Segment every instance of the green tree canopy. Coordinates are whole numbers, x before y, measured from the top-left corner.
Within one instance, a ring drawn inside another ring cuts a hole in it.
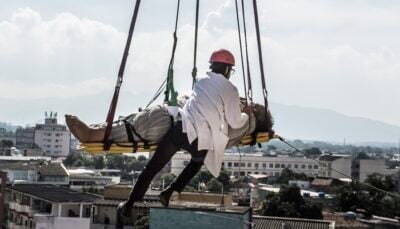
[[[299,187],[282,185],[280,190],[278,194],[270,193],[266,196],[266,199],[263,203],[262,214],[268,216],[293,217],[307,218],[312,219],[322,219],[322,208],[318,204],[310,203],[306,202],[301,195]]]

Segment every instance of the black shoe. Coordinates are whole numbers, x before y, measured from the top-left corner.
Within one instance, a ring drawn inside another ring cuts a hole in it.
[[[128,201],[124,201],[119,204],[117,208],[116,226],[116,229],[123,229],[124,222],[124,218],[130,218],[131,216],[133,204],[129,203]]]
[[[134,205],[127,201],[123,201],[125,202],[121,202],[118,206],[117,209],[117,213],[122,216],[125,217],[131,217],[132,210],[133,206]]]
[[[166,189],[160,193],[159,198],[161,203],[164,207],[168,207],[169,205],[170,197],[172,196],[173,192],[173,190],[169,188]]]

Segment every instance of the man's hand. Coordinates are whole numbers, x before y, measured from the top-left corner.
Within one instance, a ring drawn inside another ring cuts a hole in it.
[[[253,114],[254,113],[254,109],[255,109],[252,105],[248,105],[246,104],[243,108],[243,112],[249,115]]]

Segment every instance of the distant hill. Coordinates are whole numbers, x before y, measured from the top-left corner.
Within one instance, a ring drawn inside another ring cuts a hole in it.
[[[271,108],[275,121],[275,131],[282,136],[287,138],[336,142],[342,143],[345,138],[347,143],[364,143],[373,144],[398,143],[400,136],[400,127],[382,122],[364,118],[347,116],[331,110],[325,109],[309,108],[271,103]]]

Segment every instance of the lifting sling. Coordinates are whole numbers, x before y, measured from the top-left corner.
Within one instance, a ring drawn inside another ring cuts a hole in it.
[[[80,149],[93,154],[101,153],[105,152],[110,153],[122,153],[148,151],[154,151],[157,147],[157,143],[153,142],[148,142],[143,139],[139,142],[132,141],[132,137],[129,137],[130,142],[117,143],[108,140],[114,119],[117,104],[121,85],[122,85],[124,72],[126,63],[135,26],[141,0],[136,0],[135,6],[123,55],[118,74],[117,81],[112,99],[106,120],[107,124],[103,141],[102,143],[81,143],[79,147]],[[175,53],[177,45],[177,30],[180,6],[180,0],[178,0],[175,24],[175,30],[173,34],[174,40],[171,58],[169,64],[167,76],[151,100],[147,105],[146,108],[150,106],[157,98],[165,87],[165,95],[164,102],[173,106],[177,106],[177,93],[174,88],[173,81],[173,68]],[[236,0],[236,14],[240,47],[241,58],[246,101],[247,103],[247,96],[252,104],[253,98],[249,62],[246,26],[244,4],[244,0],[241,1],[245,49],[247,77],[247,90],[246,87],[246,78],[244,68],[243,54],[238,6],[237,0]],[[261,43],[258,18],[257,5],[256,0],[253,0],[253,6],[255,21],[261,79],[266,113],[268,110],[267,91],[265,81],[261,48]],[[268,132],[255,133],[251,135],[244,136],[239,145],[252,145],[256,143],[261,143],[266,142],[274,138],[280,137],[273,134],[271,120],[268,119]],[[194,54],[192,74],[192,89],[196,81],[197,71],[196,63],[197,59],[198,21],[199,17],[199,0],[196,0],[196,7],[194,41]],[[125,120],[127,132],[132,129]]]

